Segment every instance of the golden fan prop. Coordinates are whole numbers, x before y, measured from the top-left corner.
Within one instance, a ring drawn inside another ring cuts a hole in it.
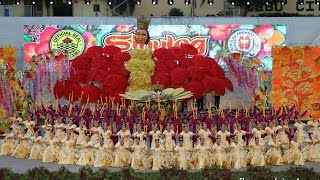
[[[161,91],[156,91],[158,92],[153,91],[139,90],[135,91],[125,92],[125,94],[120,94],[120,96],[126,99],[138,101],[156,101],[160,99],[162,101],[182,101],[183,99],[187,99],[193,96],[193,93],[190,91],[185,91],[185,89],[183,88],[178,88],[176,89],[172,88],[168,88]]]

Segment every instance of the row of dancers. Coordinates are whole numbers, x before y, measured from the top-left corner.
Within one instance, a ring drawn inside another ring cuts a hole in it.
[[[241,124],[236,124],[232,134],[225,124],[218,129],[215,125],[210,128],[204,123],[197,127],[195,132],[190,131],[190,126],[184,123],[182,132],[175,130],[171,124],[164,127],[160,124],[153,125],[151,132],[139,125],[133,134],[127,124],[123,124],[121,129],[113,134],[111,125],[105,124],[102,128],[98,122],[94,122],[94,126],[89,129],[84,120],[77,126],[71,119],[66,123],[59,121],[53,125],[47,122],[38,130],[34,130],[35,122],[29,118],[24,121],[20,119],[13,119],[10,123],[10,129],[4,134],[4,138],[1,142],[0,155],[10,155],[20,158],[38,159],[44,162],[57,162],[61,164],[70,164],[85,165],[97,167],[126,167],[130,166],[135,169],[150,169],[157,170],[163,168],[177,167],[181,169],[199,169],[215,165],[220,167],[233,168],[242,168],[248,165],[256,166],[292,164],[303,165],[305,161],[320,162],[319,136],[320,132],[317,119],[303,123],[299,118],[294,125],[295,131],[293,139],[290,141],[288,134],[291,128],[286,121],[279,123],[271,120],[265,128],[262,123],[257,124],[250,132],[244,131]],[[248,133],[252,138],[246,139]]]

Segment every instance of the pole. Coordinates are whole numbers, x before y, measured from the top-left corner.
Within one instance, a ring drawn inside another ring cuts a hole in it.
[[[228,0],[224,0],[224,17],[226,17],[226,4],[227,2],[226,1]]]
[[[194,16],[195,12],[194,14],[195,8],[195,0],[192,0],[191,9],[191,16],[194,17]]]
[[[130,16],[130,9],[129,2],[130,1],[126,0],[126,5],[127,9],[126,7],[127,11],[127,16]]]
[[[98,11],[97,10],[98,4],[97,0],[95,0],[95,16],[98,16]]]

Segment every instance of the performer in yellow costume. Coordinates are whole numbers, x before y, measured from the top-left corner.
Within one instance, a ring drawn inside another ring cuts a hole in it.
[[[228,162],[227,155],[226,151],[228,144],[222,144],[221,136],[218,135],[216,141],[216,142],[213,147],[214,157],[215,157],[214,162],[214,164],[218,167],[222,168],[223,167],[229,167],[230,163]]]
[[[87,165],[92,166],[94,163],[94,145],[95,145],[93,141],[91,140],[90,139],[89,135],[87,135],[84,142],[82,144],[80,152],[80,156],[76,164],[78,165],[87,166]]]
[[[282,158],[280,148],[281,143],[279,141],[278,142],[275,134],[273,134],[271,140],[269,140],[267,146],[268,146],[268,150],[266,154],[266,163],[272,165],[282,165]]]
[[[205,167],[209,167],[210,163],[209,146],[206,146],[206,140],[204,138],[200,138],[200,143],[197,145],[196,150],[197,150],[195,156],[197,160],[197,169],[204,169]]]
[[[233,134],[235,135],[236,138],[237,136],[237,143],[244,145],[247,143],[243,140],[243,136],[245,136],[247,132],[243,130],[242,129],[240,124],[238,124],[237,126],[236,124],[236,129]]]
[[[177,168],[184,170],[191,169],[195,168],[194,167],[192,163],[192,156],[190,147],[186,147],[184,143],[184,138],[180,138],[179,146],[178,144],[175,149],[177,161]]]
[[[17,158],[24,158],[29,157],[30,151],[30,146],[29,139],[30,137],[26,134],[25,130],[21,130],[22,134],[18,135],[18,141],[19,143],[13,153],[13,155]]]
[[[238,139],[237,135],[236,135],[231,143],[229,147],[230,147],[229,159],[231,162],[231,164],[230,164],[232,168],[238,169],[246,167],[246,160],[245,155],[246,157],[246,151],[244,149],[245,144],[239,142],[239,137]],[[242,141],[242,138],[241,139]]]
[[[299,135],[295,134],[294,138],[291,142],[290,140],[290,149],[286,151],[283,158],[285,163],[286,161],[289,164],[300,165],[304,165],[304,158],[301,149],[301,145],[302,145],[299,140]]]
[[[32,119],[31,118],[30,115],[26,121],[23,121],[23,124],[26,126],[27,130],[26,135],[29,137],[33,136],[34,131],[33,127],[35,126],[35,122],[30,120]]]
[[[175,146],[175,142],[172,138],[175,134],[173,130],[172,131],[171,126],[166,126],[166,130],[163,133],[163,134],[165,138],[164,146],[165,146],[166,151],[171,152],[174,150]]]
[[[207,124],[203,123],[203,125],[201,129],[200,129],[198,133],[201,139],[202,138],[204,142],[205,140],[205,146],[208,147],[212,147],[213,145],[212,141],[209,136],[211,136],[211,133],[207,126]]]
[[[140,144],[140,139],[139,137],[135,137],[134,144],[130,147],[133,149],[133,153],[131,155],[131,166],[133,169],[144,170],[148,169],[150,166],[146,155],[147,147],[144,143]]]
[[[50,138],[46,140],[46,145],[47,145],[44,151],[42,161],[46,163],[47,162],[53,162],[57,160],[58,153],[57,152],[57,144],[58,140],[54,137],[54,133],[52,132],[51,132],[49,137]]]
[[[37,130],[31,138],[30,138],[33,143],[32,147],[31,148],[29,159],[33,159],[42,160],[43,154],[43,149],[44,149],[42,145],[42,138],[43,137],[39,136],[39,132]]]
[[[115,159],[114,160],[114,167],[128,167],[130,163],[130,153],[128,149],[129,147],[125,145],[125,141],[122,137],[120,141],[120,142],[115,145],[115,149],[116,148],[114,152]]]
[[[5,136],[4,140],[6,141],[1,145],[1,148],[0,155],[11,155],[15,149],[15,137],[13,132],[9,132],[11,131],[8,129],[6,134],[4,134]]]
[[[87,129],[86,126],[85,121],[82,121],[79,126],[80,127],[76,128],[76,130],[78,133],[79,134],[77,138],[76,145],[81,145],[81,144],[84,140],[86,136]]]
[[[58,163],[61,164],[74,164],[75,162],[75,143],[74,139],[71,138],[71,134],[67,134],[65,139],[62,140],[62,147],[59,153],[59,159]]]
[[[159,170],[163,168],[163,158],[164,150],[163,145],[162,147],[159,141],[159,139],[156,139],[155,142],[155,146],[151,148],[152,154],[152,156],[150,158],[152,162],[152,170]]]
[[[124,64],[125,68],[130,72],[129,83],[129,85],[126,91],[145,90],[151,90],[152,81],[151,80],[151,76],[153,75],[155,68],[155,64],[153,60],[152,59],[152,51],[148,49],[132,49],[130,52],[131,58],[129,61]],[[137,29],[138,29],[136,35],[135,39],[139,44],[143,44],[147,43],[148,39],[148,32],[149,20],[143,17],[142,17],[138,20]]]
[[[250,163],[250,165],[255,166],[265,166],[265,157],[263,153],[263,149],[264,147],[263,143],[260,142],[260,138],[259,137],[255,137],[254,139],[255,141],[250,144],[250,151],[248,155],[248,159]]]
[[[100,134],[102,135],[104,141],[103,145],[104,143],[104,146],[110,148],[108,149],[112,149],[114,146],[114,144],[111,138],[112,133],[111,131],[111,127],[106,124],[105,125],[103,130]]]

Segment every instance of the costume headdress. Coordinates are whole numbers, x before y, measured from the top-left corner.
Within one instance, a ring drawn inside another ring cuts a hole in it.
[[[148,25],[149,27],[150,20],[148,20],[145,16],[141,16],[138,20],[137,25],[137,29],[142,30],[148,30]]]

